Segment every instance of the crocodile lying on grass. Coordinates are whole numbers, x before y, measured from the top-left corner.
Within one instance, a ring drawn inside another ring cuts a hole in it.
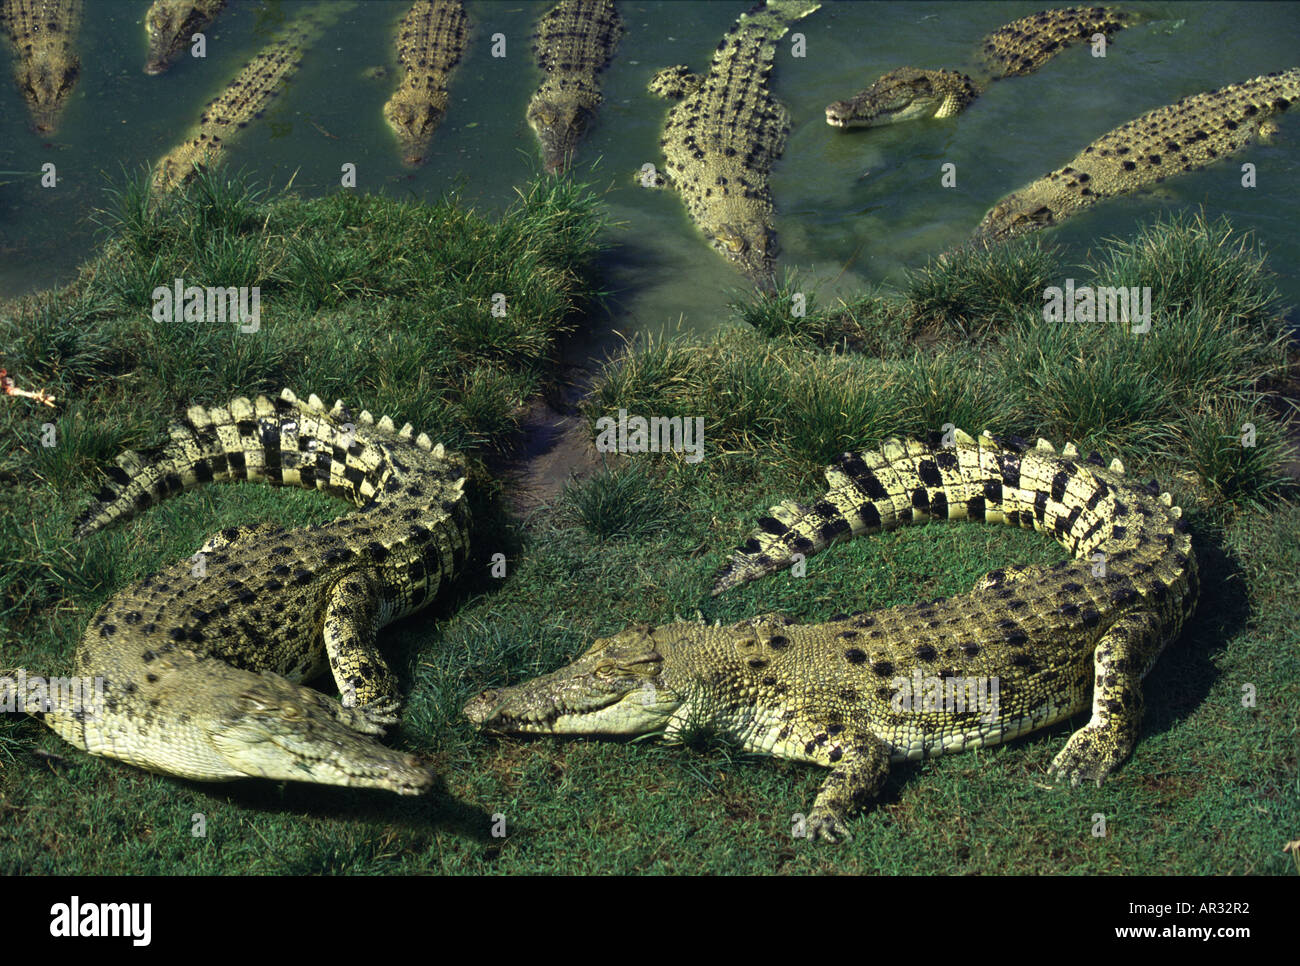
[[[461,0],[417,0],[401,22],[396,43],[397,57],[403,71],[399,86],[383,107],[384,119],[397,136],[405,164],[416,165],[423,161],[435,131],[445,115],[448,104],[448,82],[450,74],[461,59],[468,41],[468,18]]]
[[[1007,77],[1030,74],[1067,47],[1101,33],[1108,38],[1115,32],[1138,21],[1139,16],[1109,7],[1095,6],[1047,10],[1013,21],[986,37],[981,47],[982,63],[974,76],[954,70],[931,70],[903,67],[886,73],[867,88],[847,100],[836,101],[826,107],[826,123],[838,128],[872,127],[925,117],[948,118],[965,109],[994,81]]]
[[[20,91],[28,104],[36,131],[49,134],[55,130],[60,115],[79,77],[80,61],[73,43],[83,11],[81,0],[0,0],[0,20],[13,48],[15,77]]]
[[[196,126],[182,142],[170,151],[155,165],[153,187],[154,193],[164,193],[190,180],[199,168],[215,164],[240,130],[259,117],[283,86],[296,72],[306,49],[324,28],[352,3],[339,3],[312,8],[289,23],[240,70],[220,94],[206,105]]]
[[[602,101],[597,77],[610,61],[623,31],[622,23],[612,0],[562,0],[540,20],[533,41],[533,51],[539,68],[548,76],[528,104],[527,121],[539,140],[545,168],[550,173],[561,172],[570,162],[580,138],[591,124]]]
[[[778,41],[787,33],[792,23],[820,8],[818,0],[771,0],[743,15],[717,48],[708,73],[701,77],[678,65],[659,72],[651,81],[650,90],[662,96],[686,98],[669,112],[660,144],[665,150],[667,178],[681,194],[696,225],[719,253],[738,266],[751,280],[772,288],[776,239],[771,227],[772,205],[768,180],[773,165],[781,155],[790,124],[786,110],[771,94],[768,83]]]
[[[227,0],[155,0],[145,15],[145,25],[148,41],[148,53],[144,70],[145,74],[156,75],[165,72],[180,54],[188,48],[195,33],[201,32],[210,25],[226,4]]]
[[[210,481],[244,479],[320,490],[357,503],[362,509],[328,524],[290,531],[269,524],[222,529],[195,554],[110,597],[94,616],[76,653],[74,675],[103,679],[102,707],[55,708],[39,716],[63,738],[92,754],[115,758],[154,771],[210,782],[252,776],[419,793],[431,787],[432,773],[415,758],[377,743],[399,706],[396,681],[374,642],[379,627],[424,607],[465,562],[468,548],[464,460],[422,435],[361,411],[355,421],[340,401],[329,413],[314,395],[305,404],[286,389],[279,398],[236,399],[225,407],[194,407],[170,428],[171,441],[152,454],[125,453],[77,533],[92,533],[174,493]],[[329,668],[342,694],[342,702],[299,684]]]
[[[852,807],[878,794],[891,763],[1001,743],[1069,717],[1091,705],[1092,716],[1053,759],[1052,768],[1064,781],[1103,780],[1133,749],[1142,717],[1141,681],[1194,606],[1198,582],[1190,537],[1170,494],[1129,483],[1118,460],[1106,467],[1096,453],[1083,460],[1071,444],[1058,453],[1048,443],[956,433],[950,443],[890,440],[877,451],[846,454],[825,471],[831,490],[811,507],[787,502],[773,509],[716,582],[713,594],[788,566],[796,555],[812,555],[838,539],[932,519],[976,519],[1038,529],[1056,538],[1077,558],[1045,567],[1014,567],[989,573],[966,595],[804,625],[770,614],[726,628],[696,622],[634,627],[600,640],[568,667],[514,687],[484,693],[467,704],[465,714],[482,728],[504,733],[678,735],[687,729],[709,725],[753,751],[830,767],[808,819],[808,834],[832,840],[848,835],[845,820]],[[978,708],[970,685],[983,681],[994,700]]]
[[[1203,168],[1242,149],[1256,137],[1268,137],[1277,127],[1272,117],[1284,111],[1300,97],[1300,67],[1191,96],[1155,110],[1125,124],[1094,141],[1065,166],[1000,200],[986,215],[975,231],[975,241],[984,244],[1001,241],[1051,226],[1105,198],[1134,191],[1175,175]]]

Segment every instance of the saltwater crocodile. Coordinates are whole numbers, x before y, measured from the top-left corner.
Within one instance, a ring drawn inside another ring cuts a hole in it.
[[[145,15],[145,26],[148,39],[148,53],[144,73],[154,75],[165,72],[179,55],[190,46],[194,34],[203,31],[226,5],[227,0],[155,0]]]
[[[80,62],[74,43],[83,9],[81,0],[0,0],[0,20],[14,50],[14,68],[18,87],[28,105],[36,131],[47,134],[54,131],[61,113],[80,73]]]
[[[703,726],[733,737],[746,749],[832,768],[807,816],[808,834],[834,840],[846,835],[845,819],[853,805],[873,798],[884,784],[890,763],[1001,743],[1072,716],[1091,705],[1092,716],[1055,757],[1051,768],[1064,781],[1102,781],[1132,751],[1142,717],[1141,680],[1195,605],[1197,586],[1195,558],[1181,510],[1154,482],[1144,487],[1129,482],[1118,459],[1106,466],[1096,453],[1084,459],[1072,444],[1058,454],[1049,443],[957,433],[925,442],[890,440],[877,451],[845,454],[825,472],[831,491],[810,507],[788,502],[773,508],[715,583],[714,594],[777,570],[842,538],[932,519],[976,519],[1038,529],[1062,542],[1077,558],[1044,567],[1015,566],[987,574],[968,595],[804,624],[770,614],[727,627],[693,623],[633,627],[596,643],[568,667],[514,687],[484,693],[468,703],[464,713],[482,728],[504,733],[674,735]]]
[[[665,151],[667,177],[681,194],[691,216],[712,246],[753,280],[766,287],[772,287],[776,240],[771,226],[772,204],[768,180],[771,169],[782,153],[790,125],[786,109],[772,96],[768,83],[778,42],[794,22],[820,8],[818,0],[772,0],[743,14],[717,48],[708,72],[700,78],[679,65],[662,70],[652,79],[649,90],[660,95],[686,98],[668,113],[661,145]]]
[[[905,67],[890,71],[853,97],[830,104],[826,109],[826,123],[839,128],[878,126],[923,117],[948,118],[967,108],[994,80],[1031,73],[1061,51],[1078,42],[1087,41],[1099,34],[1109,38],[1113,33],[1138,21],[1137,15],[1112,8],[1097,6],[1047,10],[1010,22],[985,38],[981,47],[982,62],[973,75],[949,69],[930,70]]]
[[[404,70],[398,87],[383,108],[383,116],[398,138],[405,163],[415,165],[423,161],[434,133],[445,115],[448,104],[448,78],[464,53],[468,37],[468,18],[461,0],[417,0],[401,22],[396,43],[397,59]]]
[[[289,531],[269,524],[227,528],[212,536],[195,554],[115,594],[93,616],[75,658],[75,676],[102,680],[103,698],[80,709],[57,706],[39,715],[60,736],[92,754],[115,758],[153,771],[213,782],[248,776],[386,789],[408,795],[428,790],[433,774],[413,756],[389,749],[372,739],[397,720],[397,681],[374,643],[379,627],[424,607],[465,562],[468,550],[464,459],[423,435],[361,411],[354,420],[340,401],[329,412],[315,395],[304,403],[286,388],[278,399],[240,398],[217,408],[193,407],[170,427],[170,441],[151,454],[124,453],[77,532],[89,534],[184,489],[211,481],[244,479],[320,490],[356,503],[362,509],[328,524]],[[329,668],[342,695],[341,702],[299,684]]]
[[[1155,110],[1117,128],[1091,143],[1065,166],[1000,200],[986,215],[974,234],[978,243],[997,242],[1051,226],[1105,198],[1134,191],[1175,175],[1203,168],[1242,149],[1256,137],[1268,137],[1277,127],[1272,117],[1284,111],[1300,97],[1300,67],[1191,96]]]
[[[528,104],[527,121],[540,142],[545,169],[552,173],[562,171],[571,160],[578,141],[594,119],[602,99],[597,76],[608,64],[623,32],[622,23],[612,0],[562,0],[539,21],[533,40],[533,51],[539,68],[548,76]]]
[[[164,193],[188,181],[199,168],[215,164],[223,151],[244,127],[259,116],[299,67],[303,53],[324,27],[352,3],[336,3],[311,8],[290,22],[240,70],[220,94],[205,106],[196,125],[182,142],[161,158],[154,168],[153,191]]]

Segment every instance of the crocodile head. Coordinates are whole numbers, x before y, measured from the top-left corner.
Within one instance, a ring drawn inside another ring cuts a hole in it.
[[[1052,207],[1037,200],[1022,199],[1013,194],[990,210],[975,231],[973,240],[987,244],[1004,241],[1051,226],[1056,220]]]
[[[848,100],[836,101],[826,107],[827,124],[840,128],[880,126],[929,116],[945,118],[957,113],[974,100],[978,92],[971,78],[958,72],[946,70],[926,70],[904,67],[885,74],[869,87]]]
[[[59,55],[35,59],[29,63],[20,79],[20,85],[31,110],[37,132],[45,133],[53,131],[67,98],[75,86],[79,73],[80,64],[78,58]]]
[[[709,223],[707,230],[712,245],[721,255],[736,265],[753,281],[765,287],[774,287],[774,260],[779,250],[775,235],[769,226],[762,220],[733,217],[728,219]]]
[[[558,173],[566,167],[573,155],[579,140],[594,117],[594,109],[582,100],[563,96],[563,92],[558,96],[546,96],[544,92],[540,92],[530,103],[527,113],[527,121],[539,140],[545,169],[549,173]]]
[[[463,713],[480,729],[509,734],[653,734],[665,731],[674,712],[682,705],[684,698],[665,683],[663,647],[671,643],[672,633],[636,624],[609,638],[597,639],[587,651],[565,668],[512,687],[484,692],[466,704]]]
[[[431,96],[406,100],[394,97],[384,105],[383,112],[385,119],[397,136],[401,146],[404,162],[409,165],[417,165],[423,161],[434,132],[441,122],[446,113],[446,97]]]
[[[367,736],[382,734],[382,729],[359,710],[346,707],[322,694],[269,672],[258,675],[232,669],[240,685],[239,695],[225,704],[225,711],[207,726],[207,742],[229,774],[382,789],[405,795],[422,794],[432,786],[435,774],[412,755],[393,750]],[[167,770],[176,772],[175,761],[169,761]]]
[[[148,43],[148,50],[144,73],[155,76],[166,71],[176,53],[185,45],[189,38],[180,36],[185,23],[183,14],[189,11],[174,4],[153,4],[146,15],[145,26]]]

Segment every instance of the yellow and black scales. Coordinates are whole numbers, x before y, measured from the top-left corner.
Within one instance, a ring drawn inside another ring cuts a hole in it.
[[[769,183],[772,167],[782,155],[790,127],[789,114],[771,92],[769,82],[778,43],[794,23],[820,9],[819,0],[769,0],[742,15],[718,46],[706,74],[696,75],[680,64],[655,73],[648,88],[659,96],[684,99],[669,111],[660,143],[665,155],[666,181],[680,193],[694,222],[717,252],[737,266],[751,280],[767,288],[774,287],[774,261],[778,248],[772,222],[773,208]]]
[[[976,240],[989,244],[1050,227],[1104,199],[1144,188],[1173,176],[1206,167],[1243,149],[1256,138],[1267,138],[1277,126],[1274,117],[1287,110],[1300,96],[1300,67],[1187,97],[1152,111],[1113,130],[1088,145],[1067,164],[1000,200],[987,214],[975,231]]]
[[[637,626],[600,640],[568,667],[516,686],[484,693],[465,706],[466,716],[485,729],[506,733],[678,735],[687,727],[706,725],[735,737],[745,749],[831,768],[808,817],[809,834],[832,840],[844,837],[851,808],[877,795],[892,762],[996,744],[1072,716],[1091,705],[1092,715],[1053,760],[1053,771],[1072,784],[1105,778],[1134,748],[1142,716],[1141,680],[1194,607],[1197,587],[1195,558],[1180,508],[1156,484],[1133,485],[1117,459],[1107,466],[1096,453],[1084,459],[1071,444],[1058,453],[1046,442],[956,433],[949,439],[887,441],[879,450],[845,454],[825,471],[831,490],[811,507],[789,502],[776,506],[717,579],[714,594],[790,565],[794,554],[815,555],[835,540],[932,519],[975,519],[1037,529],[1059,540],[1077,558],[1045,567],[1012,567],[987,574],[971,592],[954,598],[836,617],[812,626],[769,614],[728,627],[695,623]],[[997,709],[895,710],[898,678],[916,673],[939,679],[998,679]]]
[[[329,412],[314,395],[305,403],[286,389],[279,398],[236,399],[224,407],[193,407],[170,427],[170,441],[150,454],[125,452],[77,532],[82,536],[124,519],[179,491],[212,481],[247,480],[321,490],[359,505],[359,510],[330,523],[290,531],[268,524],[227,528],[211,537],[192,559],[180,561],[115,594],[95,614],[76,653],[74,675],[103,678],[103,707],[80,710],[54,709],[41,716],[54,731],[89,753],[114,758],[148,769],[204,781],[253,776],[385,789],[409,795],[428,790],[433,774],[416,759],[376,742],[400,706],[396,680],[375,643],[379,627],[426,606],[442,586],[463,568],[469,548],[464,459],[421,435],[363,411],[354,420],[341,401]],[[297,683],[330,669],[342,701]]]

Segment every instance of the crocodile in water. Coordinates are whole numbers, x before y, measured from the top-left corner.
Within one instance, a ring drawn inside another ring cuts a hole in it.
[[[716,49],[709,71],[700,78],[679,65],[661,71],[651,80],[651,92],[685,98],[668,113],[662,142],[669,181],[681,194],[692,218],[716,250],[762,286],[772,288],[776,238],[771,226],[772,206],[769,184],[770,170],[781,155],[789,128],[788,114],[767,86],[778,43],[795,21],[814,12],[821,4],[815,0],[773,0],[742,15]]]
[[[562,171],[570,162],[580,138],[592,123],[602,100],[598,77],[611,58],[623,31],[622,23],[612,0],[562,0],[540,20],[533,41],[533,51],[539,68],[548,76],[528,104],[527,120],[540,142],[545,169],[552,173]]]
[[[461,0],[417,0],[400,24],[396,43],[397,57],[403,71],[398,87],[383,109],[384,118],[397,136],[405,163],[413,165],[423,162],[434,133],[447,111],[449,76],[462,57],[468,38],[468,18]]]
[[[1109,38],[1113,33],[1138,21],[1138,16],[1109,7],[1070,7],[1044,11],[1008,23],[984,39],[981,52],[983,63],[973,76],[956,70],[931,70],[905,67],[890,71],[853,97],[830,104],[826,109],[827,123],[840,129],[877,126],[923,117],[948,118],[967,108],[994,80],[1031,73],[1067,47],[1101,34]]]
[[[427,438],[363,411],[354,420],[340,401],[329,413],[314,395],[305,404],[286,389],[277,400],[240,398],[217,408],[194,407],[170,428],[170,442],[151,454],[125,453],[77,533],[91,533],[184,489],[215,480],[248,480],[318,489],[356,503],[361,509],[328,524],[289,531],[269,524],[228,528],[212,536],[193,558],[178,562],[113,595],[92,618],[75,658],[75,676],[102,679],[103,701],[87,708],[56,707],[39,716],[63,738],[92,754],[115,758],[153,771],[213,782],[249,776],[385,789],[408,795],[428,790],[433,774],[416,759],[376,742],[399,708],[396,680],[374,642],[379,627],[424,607],[465,562],[468,548],[464,460]],[[331,670],[342,702],[297,683]]]
[[[1272,117],[1284,111],[1300,97],[1300,67],[1191,96],[1155,110],[1125,124],[1094,141],[1065,166],[1000,200],[986,215],[974,233],[976,242],[993,243],[1051,226],[1105,198],[1134,191],[1175,175],[1203,168],[1242,149],[1256,137],[1268,137],[1277,127]]]
[[[15,77],[19,88],[31,112],[35,129],[42,133],[53,133],[68,98],[76,84],[80,71],[80,62],[74,43],[83,10],[81,0],[0,0],[0,21],[13,49]]]
[[[201,32],[210,25],[226,4],[227,0],[156,0],[146,13],[145,24],[149,47],[144,72],[151,75],[164,73],[182,52],[188,49],[194,34]]]
[[[831,490],[812,507],[786,502],[772,511],[719,577],[714,593],[790,565],[795,555],[810,556],[838,539],[932,519],[975,519],[1037,529],[1061,541],[1076,558],[1049,566],[1013,567],[991,572],[968,595],[802,624],[770,614],[726,628],[699,623],[635,626],[597,642],[570,666],[517,686],[481,694],[464,711],[476,725],[502,733],[674,735],[703,726],[733,737],[747,750],[819,764],[831,769],[808,816],[808,834],[834,840],[847,834],[845,819],[853,806],[876,796],[891,763],[1001,743],[1092,708],[1091,720],[1071,736],[1051,767],[1073,785],[1085,779],[1100,782],[1132,751],[1142,717],[1141,680],[1193,608],[1197,589],[1195,558],[1181,510],[1154,482],[1144,487],[1127,481],[1118,459],[1106,466],[1096,453],[1084,460],[1071,444],[1058,453],[1048,443],[955,433],[948,443],[889,440],[877,451],[846,454],[825,471]]]
[[[352,3],[338,3],[313,7],[289,23],[241,69],[224,89],[204,107],[197,124],[183,141],[161,158],[155,167],[153,186],[155,193],[167,192],[191,179],[198,169],[215,164],[240,131],[259,116],[299,67],[304,51],[323,29]]]

